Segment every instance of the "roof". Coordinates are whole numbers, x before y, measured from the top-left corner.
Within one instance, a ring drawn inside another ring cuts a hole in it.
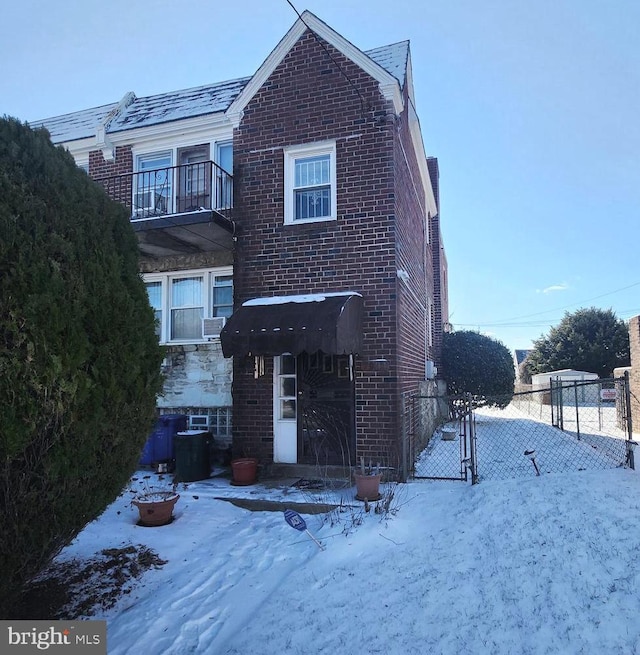
[[[254,299],[246,302],[231,315],[220,335],[224,357],[254,355],[279,355],[287,352],[296,355],[306,351],[312,353],[320,350],[328,354],[346,354],[359,352],[362,346],[362,296],[355,292],[348,292]]]
[[[545,377],[587,377],[590,379],[594,379],[598,378],[598,374],[590,372],[571,369],[561,369],[559,370],[551,371],[532,375],[532,378]]]
[[[97,128],[107,117],[111,112],[117,108],[119,103],[115,102],[97,107],[46,119],[30,122],[30,126],[35,129],[45,127],[50,134],[53,143],[60,143],[95,136]]]
[[[160,94],[136,99],[127,107],[110,123],[107,132],[113,133],[140,127],[155,125],[167,122],[225,111],[246,85],[251,77],[244,78],[203,86]]]
[[[515,349],[514,354],[515,352],[515,359],[517,364],[519,365],[525,360],[528,355],[533,350],[529,349]]]
[[[233,80],[143,97],[132,96],[132,101],[118,112],[115,112],[122,103],[116,102],[98,107],[31,122],[30,126],[34,128],[45,127],[49,132],[54,143],[62,143],[95,136],[98,129],[108,118],[113,111],[116,115],[108,124],[106,132],[108,134],[226,111],[253,78],[245,77]],[[388,72],[402,85],[404,81],[408,62],[409,41],[403,41],[364,52],[370,59]]]
[[[401,86],[404,85],[409,54],[409,40],[404,41],[366,51],[365,54],[397,79]]]

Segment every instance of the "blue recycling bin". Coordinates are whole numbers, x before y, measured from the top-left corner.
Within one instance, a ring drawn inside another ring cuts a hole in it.
[[[166,414],[159,417],[152,432],[148,438],[143,450],[140,461],[140,465],[151,465],[160,462],[168,462],[174,460],[174,437],[177,432],[186,430],[187,424],[187,416],[183,414]]]

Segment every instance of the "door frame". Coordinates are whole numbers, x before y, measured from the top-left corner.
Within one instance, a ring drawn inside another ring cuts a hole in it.
[[[274,356],[273,379],[273,431],[274,435],[273,458],[275,463],[298,463],[298,436],[297,357],[286,352],[279,356]],[[283,358],[287,358],[288,369],[283,374]],[[290,416],[283,417],[284,413],[290,413]],[[290,366],[293,362],[293,374]],[[293,380],[293,388],[290,387]]]

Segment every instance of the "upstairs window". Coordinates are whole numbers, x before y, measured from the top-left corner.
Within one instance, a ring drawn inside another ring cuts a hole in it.
[[[232,182],[233,168],[233,147],[232,143],[223,143],[217,145],[217,163],[220,168],[216,168],[216,173],[217,207],[222,209],[233,207],[233,186]]]
[[[135,217],[146,217],[166,214],[172,212],[172,185],[173,179],[172,156],[171,152],[137,156],[137,171],[135,175],[133,212]]]
[[[325,142],[325,143],[285,148],[285,223],[294,223],[336,220],[336,165],[335,142]]]

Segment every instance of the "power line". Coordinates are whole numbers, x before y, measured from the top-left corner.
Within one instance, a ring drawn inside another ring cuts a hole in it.
[[[564,306],[529,314],[509,318],[493,323],[484,323],[480,324],[476,323],[472,324],[488,327],[516,327],[520,326],[527,327],[536,327],[536,324],[547,324],[547,322],[556,322],[551,319],[546,320],[543,322],[536,321],[527,325],[527,322],[521,323],[514,323],[522,319],[529,318],[558,311],[562,311],[568,308],[579,305],[583,305],[590,302],[640,285],[640,281],[621,288],[581,301],[569,304]],[[458,324],[461,325],[472,325],[470,324]]]
[[[316,40],[331,60],[358,95],[360,99],[362,113],[364,114],[366,110],[365,109],[366,103],[364,98],[357,87],[342,68],[326,47],[320,38],[310,26],[305,21],[300,13],[291,1],[292,0],[286,0],[286,1],[296,14],[301,21],[313,35]]]

